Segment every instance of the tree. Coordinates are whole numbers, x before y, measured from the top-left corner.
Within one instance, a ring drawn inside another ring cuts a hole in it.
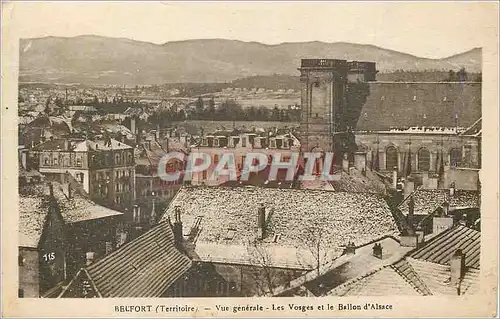
[[[275,106],[272,111],[271,119],[274,121],[278,121],[280,120],[279,116],[280,118],[280,112],[277,106]]]
[[[197,114],[202,114],[204,109],[204,103],[202,98],[200,96],[196,102],[195,107]]]
[[[317,277],[321,276],[321,267],[329,261],[328,256],[328,247],[326,230],[320,226],[322,224],[319,220],[313,225],[305,226],[302,235],[313,260],[303,260],[307,266],[313,267]],[[323,224],[325,224],[327,224],[325,220]]]
[[[206,113],[206,118],[209,119],[213,120],[215,117],[215,103],[213,97],[209,100],[209,101],[207,109],[205,113]]]
[[[247,250],[249,258],[249,264],[254,265],[254,268],[250,270],[250,276],[252,281],[255,286],[256,291],[251,291],[259,296],[272,295],[276,286],[275,273],[271,266],[271,256],[269,252],[263,244],[257,240],[256,240],[247,244]]]

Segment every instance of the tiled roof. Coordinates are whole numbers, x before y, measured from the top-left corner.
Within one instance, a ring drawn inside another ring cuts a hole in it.
[[[438,83],[411,82],[413,83],[395,82],[390,83],[374,82],[369,84],[370,93],[362,108],[356,129],[360,131],[385,131],[393,128],[426,127],[442,127],[449,128],[457,126],[466,129],[481,117],[481,83],[452,83],[448,82]]]
[[[408,261],[417,274],[420,279],[431,292],[434,295],[457,295],[457,291],[456,286],[450,283],[451,274],[449,265],[444,265],[415,259],[411,258],[407,258]],[[469,268],[466,272],[460,284],[460,294],[473,294],[478,292],[479,288],[479,270],[477,269]]]
[[[163,216],[163,221],[169,216],[174,219],[174,206],[180,206],[184,235],[188,235],[197,218],[201,220],[196,242],[204,242],[235,245],[244,244],[254,240],[257,227],[257,210],[260,202],[266,207],[267,219],[266,237],[263,243],[272,243],[276,240],[277,245],[301,248],[307,248],[311,230],[323,233],[324,246],[340,251],[350,240],[359,245],[369,242],[384,235],[397,233],[397,228],[387,204],[381,196],[373,194],[337,192],[313,190],[280,189],[253,187],[184,187],[178,193]],[[226,240],[229,229],[235,229],[231,240]]]
[[[481,118],[478,120],[469,127],[463,132],[462,131],[461,135],[467,135],[480,136],[482,131],[482,118]]]
[[[343,281],[327,293],[328,295],[343,296],[412,295],[457,295],[456,286],[450,284],[451,273],[449,264],[451,252],[455,252],[458,248],[462,249],[466,257],[466,272],[460,284],[460,294],[473,294],[479,291],[479,232],[462,226],[457,226],[441,234],[430,241],[423,247],[413,252],[408,256],[402,259],[403,255],[412,248],[406,247],[406,251],[401,247],[399,251],[396,247],[389,247],[391,242],[385,239],[382,246],[393,252],[391,256],[385,256],[381,261],[370,255],[370,251],[363,253],[363,248],[357,248],[355,255],[344,255],[333,261],[330,271],[332,275],[322,272],[319,277],[313,270],[302,277],[312,277],[308,280],[298,281],[302,278],[292,281],[288,290],[293,290],[307,282],[320,281],[322,285],[329,286],[329,281],[338,282],[340,277]],[[310,282],[307,286],[311,291],[316,291]],[[368,244],[364,249],[372,247]],[[277,291],[281,294],[287,291]]]
[[[392,264],[404,257],[412,248],[401,246],[399,242],[393,238],[387,236],[376,241],[383,249],[382,258],[373,256],[373,248],[374,242],[356,248],[355,254],[345,254],[337,258],[333,258],[328,262],[320,266],[319,272],[315,270],[307,273],[291,282],[290,285],[281,287],[275,289],[275,295],[279,295],[284,296],[298,287],[304,285],[317,296],[327,294],[334,295],[341,294],[351,285],[383,268]]]
[[[328,295],[343,296],[408,296],[421,295],[412,285],[396,272],[393,268],[388,266],[357,280],[349,285],[342,286],[331,291]]]
[[[385,185],[378,176],[371,171],[372,170],[367,169],[364,177],[361,172],[355,169],[351,169],[349,174],[343,171],[341,173],[341,179],[337,181],[332,181],[331,183],[336,191],[357,192],[363,192],[372,193],[385,194]]]
[[[224,245],[209,243],[197,243],[191,255],[188,250],[188,255],[192,256],[193,260],[218,263],[246,265],[262,265],[268,267],[272,267],[292,269],[310,270],[313,269],[316,262],[315,257],[310,249],[297,249],[293,247],[284,247],[274,244],[268,244],[256,247],[252,245]],[[329,252],[324,252],[327,257]]]
[[[407,259],[407,257],[391,265],[391,268],[395,270],[399,275],[410,283],[415,289],[417,291],[422,295],[432,295],[432,293],[418,275],[415,270]]]
[[[461,248],[466,257],[466,266],[478,269],[480,268],[480,232],[464,226],[458,225],[437,236],[430,241],[423,247],[411,254],[412,258],[444,265],[448,265],[452,255],[456,250]]]
[[[454,196],[449,196],[449,190],[445,189],[428,189],[418,188],[403,201],[399,204],[398,208],[404,215],[408,215],[408,205],[410,197],[413,197],[415,204],[414,213],[418,215],[427,215],[433,212],[446,201],[450,204],[450,210],[464,208],[479,208],[479,191],[456,190]]]
[[[51,139],[53,140],[48,140],[34,147],[33,150],[37,151],[52,150],[64,150],[66,146],[66,142],[65,139]]]
[[[101,140],[94,140],[96,141],[86,140],[77,144],[74,149],[74,151],[85,151],[108,150],[129,149],[133,149],[132,147],[124,143],[118,141],[114,139],[110,139],[109,141]]]
[[[151,230],[102,259],[87,267],[87,271],[100,294],[104,297],[160,297],[164,291],[191,267],[191,260],[175,248],[173,234],[169,223],[165,222],[159,224]]]
[[[37,248],[40,238],[42,234],[45,221],[47,217],[48,209],[48,201],[42,197],[32,196],[19,196],[19,246],[24,247]]]
[[[48,213],[50,197],[47,185],[40,184],[27,186],[19,188],[19,224],[20,246],[37,248],[42,233],[45,220]],[[63,218],[66,223],[75,223],[83,221],[123,215],[123,213],[106,208],[95,203],[81,196],[73,190],[72,198],[68,199],[62,189],[62,185],[58,183],[53,182],[53,189],[56,202]]]

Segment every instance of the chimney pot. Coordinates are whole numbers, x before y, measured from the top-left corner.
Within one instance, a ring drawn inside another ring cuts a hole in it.
[[[372,249],[373,249],[373,256],[377,258],[382,259],[383,249],[380,243],[375,243]]]
[[[346,247],[345,250],[345,254],[355,254],[356,248],[353,242],[349,242]]]
[[[413,229],[414,225],[414,214],[415,202],[413,196],[411,196],[409,201],[408,204],[408,212],[407,221],[410,228]]]
[[[449,194],[451,197],[455,196],[455,184],[453,181],[450,185],[449,190]]]
[[[450,284],[454,285],[458,285],[463,277],[465,273],[465,255],[462,251],[461,249],[457,249],[450,259],[451,280]]]
[[[261,240],[264,239],[265,235],[265,218],[266,220],[265,211],[265,207],[263,203],[261,203],[258,209],[257,228],[257,239]]]
[[[88,266],[93,263],[95,255],[95,253],[93,252],[87,252],[86,255],[86,265]]]
[[[397,184],[398,170],[397,166],[394,166],[393,169],[393,186],[395,190],[397,188]]]
[[[54,195],[53,188],[53,184],[51,183],[48,184],[49,188],[49,193],[52,198]]]

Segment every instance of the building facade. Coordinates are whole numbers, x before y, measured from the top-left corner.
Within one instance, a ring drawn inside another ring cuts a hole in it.
[[[114,209],[130,211],[135,198],[135,164],[133,147],[113,139],[93,140],[53,139],[34,147],[31,152],[31,156],[37,163],[38,170],[49,178],[55,179],[67,183],[70,175],[95,202]]]

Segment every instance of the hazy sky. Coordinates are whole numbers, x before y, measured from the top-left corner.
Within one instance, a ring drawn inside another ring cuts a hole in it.
[[[342,41],[376,45],[424,57],[437,58],[445,57],[484,45],[481,41],[486,33],[497,34],[497,28],[487,23],[486,14],[491,18],[498,8],[497,3],[445,2],[436,3],[414,2],[401,3],[397,2],[376,3],[364,2],[351,3],[331,2],[275,2],[271,3],[253,2],[193,2],[189,3],[161,2],[126,3],[122,2],[94,3],[63,2],[51,3],[28,2],[8,4],[3,15],[4,22],[15,28],[19,37],[26,38],[48,36],[72,36],[84,34],[93,34],[114,37],[123,37],[160,44],[165,42],[188,39],[217,38],[235,39],[245,41],[255,41],[271,44],[286,42],[313,41],[335,42]]]

